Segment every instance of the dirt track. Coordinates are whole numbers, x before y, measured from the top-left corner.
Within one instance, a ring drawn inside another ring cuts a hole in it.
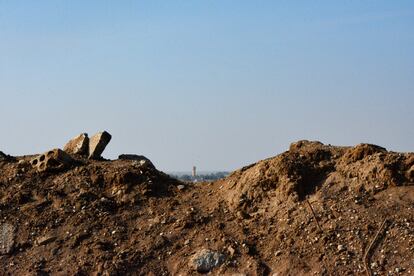
[[[227,178],[213,183],[181,183],[156,170],[133,160],[97,161],[78,159],[78,163],[65,171],[39,174],[29,165],[32,155],[15,159],[5,158],[0,159],[0,232],[0,270],[3,275],[197,275],[194,255],[203,249],[209,249],[223,257],[222,261],[209,272],[213,275],[363,275],[368,272],[379,275],[414,275],[414,153],[390,153],[378,146],[360,145],[354,147],[334,147],[315,142],[300,141],[291,145],[287,152],[238,170]]]

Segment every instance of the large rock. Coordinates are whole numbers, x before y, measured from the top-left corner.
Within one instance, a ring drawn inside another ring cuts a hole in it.
[[[90,138],[89,143],[89,159],[97,159],[101,158],[101,155],[110,141],[111,140],[111,136],[108,132],[104,131],[96,134]]]
[[[222,254],[218,252],[212,251],[208,249],[202,249],[193,256],[190,261],[190,266],[195,270],[201,273],[205,273],[209,272],[216,267],[221,265],[225,260],[225,256]]]
[[[14,245],[15,233],[15,228],[11,225],[7,223],[4,223],[0,224],[0,255],[9,254],[12,250]]]
[[[74,164],[74,161],[69,154],[59,149],[54,149],[40,155],[30,161],[32,167],[36,168],[38,172],[57,171],[63,170],[68,168]]]
[[[70,154],[87,155],[88,155],[89,139],[87,133],[83,133],[72,139],[65,145],[64,150],[66,152]]]
[[[133,154],[122,154],[120,155],[119,155],[118,159],[123,160],[129,160],[136,161],[140,166],[144,167],[148,167],[155,168],[155,167],[151,161],[147,158],[145,156]]]

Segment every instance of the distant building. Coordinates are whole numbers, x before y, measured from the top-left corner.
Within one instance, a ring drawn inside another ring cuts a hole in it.
[[[193,166],[192,170],[192,174],[193,178],[196,178],[197,176],[196,170],[196,166]]]

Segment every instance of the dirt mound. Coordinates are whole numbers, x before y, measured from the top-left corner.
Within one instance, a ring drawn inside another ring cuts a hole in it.
[[[347,187],[354,189],[364,189],[368,191],[379,190],[392,186],[407,185],[413,181],[412,174],[413,154],[404,154],[388,152],[383,148],[375,145],[365,144],[360,144],[354,147],[337,147],[325,145],[319,142],[314,142],[303,140],[290,145],[289,151],[272,158],[261,161],[236,171],[225,180],[227,184],[223,190],[223,196],[233,209],[239,208],[256,209],[262,204],[270,204],[265,201],[291,201],[295,202],[303,200],[314,193],[322,187],[327,187],[334,182],[347,183]]]
[[[287,152],[235,171],[228,178],[210,183],[182,183],[157,170],[147,158],[137,155],[123,155],[115,161],[91,160],[73,154],[74,164],[58,171],[37,171],[30,163],[37,156],[9,157],[0,160],[0,275],[193,275],[204,273],[219,275],[345,275],[369,272],[379,275],[409,275],[414,273],[414,215],[414,154],[389,152],[375,145],[361,144],[354,147],[335,147],[318,142],[300,141],[292,144]]]

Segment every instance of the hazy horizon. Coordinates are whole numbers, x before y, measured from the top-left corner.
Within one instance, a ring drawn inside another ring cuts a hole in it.
[[[145,155],[162,171],[188,171],[195,164],[201,171],[230,171],[288,150],[290,143],[302,139],[315,140],[334,145],[353,145],[364,142],[377,144],[393,151],[414,151],[414,1],[306,1],[300,2],[258,1],[86,1],[0,1],[0,92],[1,98],[0,119],[3,129],[0,139],[0,150],[13,155],[38,153],[57,147],[62,148],[67,141],[82,132],[92,135],[98,131],[107,130],[114,137],[102,156],[115,159],[119,154],[130,153]]]

